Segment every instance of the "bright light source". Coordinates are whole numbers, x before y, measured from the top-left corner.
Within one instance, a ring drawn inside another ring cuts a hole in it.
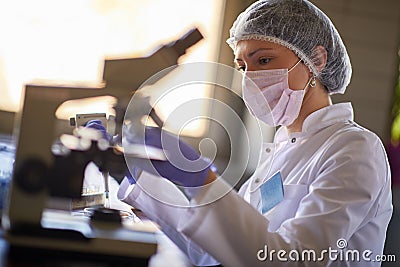
[[[0,51],[0,110],[18,111],[21,93],[24,84],[38,79],[57,80],[68,82],[101,82],[104,58],[137,56],[148,53],[157,47],[179,37],[189,29],[195,26],[199,28],[205,38],[181,58],[181,62],[215,61],[221,16],[224,0],[167,0],[82,0],[78,1],[60,0],[17,0],[13,1],[0,1],[0,30],[2,37]],[[168,112],[188,97],[181,94],[174,97],[176,101],[165,101],[162,112]],[[199,133],[204,130],[204,123],[199,123],[195,132]],[[196,89],[196,94],[206,94],[207,90]]]
[[[83,98],[85,99],[72,100],[64,102],[58,109],[56,113],[56,117],[58,118],[67,120],[77,114],[101,113],[105,113],[109,115],[114,115],[115,117],[115,112],[112,107],[118,101],[114,97],[108,96],[101,96],[103,97]]]

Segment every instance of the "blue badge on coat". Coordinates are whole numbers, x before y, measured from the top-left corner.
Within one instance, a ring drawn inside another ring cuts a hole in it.
[[[261,195],[262,213],[264,214],[283,200],[283,195],[284,195],[282,178],[280,172],[278,172],[275,174],[264,183],[260,188]]]

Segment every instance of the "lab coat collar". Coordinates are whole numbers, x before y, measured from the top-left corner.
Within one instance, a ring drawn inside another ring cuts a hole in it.
[[[327,127],[339,122],[349,121],[353,121],[354,116],[352,106],[350,102],[340,103],[331,105],[318,110],[310,114],[305,120],[303,124],[302,132],[299,132],[288,134],[285,126],[278,129],[275,135],[274,142],[277,143],[287,141],[288,139],[305,137]]]

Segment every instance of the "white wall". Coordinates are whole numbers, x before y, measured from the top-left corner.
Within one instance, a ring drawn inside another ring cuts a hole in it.
[[[351,101],[355,110],[355,121],[376,133],[386,142],[390,136],[390,113],[398,66],[398,51],[400,43],[400,0],[384,0],[380,1],[372,0],[310,0],[328,15],[336,26],[348,50],[353,68],[353,76],[349,87],[344,95],[333,97],[334,102],[345,101]]]

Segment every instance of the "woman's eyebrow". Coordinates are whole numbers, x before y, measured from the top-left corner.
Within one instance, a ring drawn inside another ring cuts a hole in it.
[[[258,48],[260,49],[256,49],[256,50],[249,53],[248,53],[247,57],[251,57],[255,54],[260,51],[267,50],[272,50],[272,48]]]
[[[273,50],[273,48],[259,48],[255,50],[248,53],[247,56],[249,58],[251,57],[258,52],[265,50]],[[237,61],[243,61],[243,60],[239,58],[235,58],[234,60]]]

